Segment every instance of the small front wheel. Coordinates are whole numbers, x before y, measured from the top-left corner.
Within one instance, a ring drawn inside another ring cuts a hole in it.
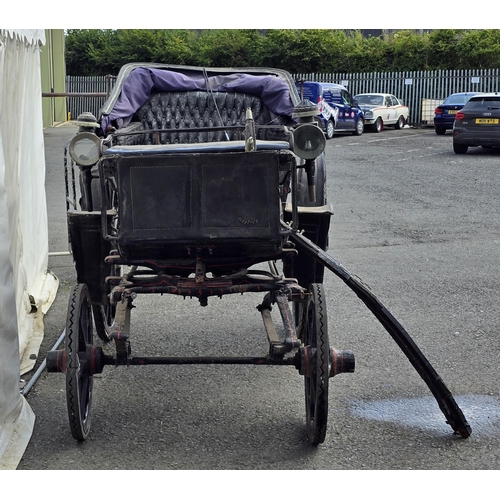
[[[79,284],[73,289],[68,306],[66,325],[66,387],[67,405],[70,428],[74,438],[79,441],[84,441],[87,437],[90,430],[93,378],[88,361],[88,350],[92,348],[93,342],[93,332],[92,309],[89,292],[86,284]]]
[[[307,305],[303,328],[303,342],[308,353],[310,368],[305,376],[305,387],[306,419],[308,439],[311,444],[319,444],[324,442],[327,428],[328,406],[329,362],[330,351],[328,333],[326,303],[323,284],[314,283],[309,286],[310,296]]]
[[[116,307],[109,305],[92,305],[93,315],[96,332],[99,338],[104,342],[109,342],[111,339],[110,328],[114,320],[114,316],[116,311]]]
[[[463,154],[467,153],[468,147],[467,145],[460,144],[453,142],[453,149],[456,154]]]
[[[111,339],[111,327],[114,321],[116,312],[116,306],[109,303],[109,297],[104,304],[93,304],[92,308],[96,332],[99,338],[104,342],[109,342]],[[123,266],[119,266],[114,264],[109,267],[109,275],[114,277],[123,275]],[[111,289],[107,288],[106,295],[110,295]],[[101,278],[105,287],[106,278]]]

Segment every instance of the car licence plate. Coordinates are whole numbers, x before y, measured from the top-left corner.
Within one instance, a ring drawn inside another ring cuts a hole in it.
[[[476,118],[475,123],[478,124],[497,124],[499,123],[499,119],[485,118]]]
[[[448,114],[457,114],[457,110],[448,110]]]

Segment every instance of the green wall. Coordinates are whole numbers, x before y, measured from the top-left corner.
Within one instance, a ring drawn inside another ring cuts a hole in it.
[[[41,48],[41,67],[42,93],[47,93],[52,92],[61,93],[66,92],[66,73],[64,49],[64,30],[60,29],[45,29],[46,43]],[[67,121],[66,97],[42,97],[43,123],[43,127],[50,127],[57,123],[63,122]]]

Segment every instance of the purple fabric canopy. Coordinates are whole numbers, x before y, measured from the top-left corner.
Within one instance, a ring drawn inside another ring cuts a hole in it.
[[[120,127],[128,125],[134,114],[148,99],[152,92],[162,92],[208,90],[215,92],[232,92],[245,93],[259,96],[270,111],[277,115],[292,117],[293,105],[288,84],[276,76],[270,75],[254,75],[246,73],[237,73],[205,77],[203,73],[193,76],[174,71],[154,68],[137,68],[131,72],[122,85],[121,92],[111,112],[101,117],[101,127],[104,133],[110,124],[116,120]]]

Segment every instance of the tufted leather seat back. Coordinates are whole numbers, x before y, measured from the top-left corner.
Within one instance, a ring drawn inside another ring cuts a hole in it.
[[[272,119],[271,115],[258,96],[238,93],[195,91],[185,92],[165,92],[152,94],[148,100],[136,113],[133,121],[140,121],[144,130],[159,129],[172,129],[214,127],[226,125],[245,125],[246,109],[251,108],[255,123],[259,125],[270,124]],[[228,140],[225,131],[214,131],[192,132],[164,132],[156,134],[147,134],[141,142],[157,144],[210,142]],[[230,140],[239,140],[243,138],[241,130],[228,130],[227,134]],[[258,139],[264,139],[265,130],[261,130],[258,135]]]

